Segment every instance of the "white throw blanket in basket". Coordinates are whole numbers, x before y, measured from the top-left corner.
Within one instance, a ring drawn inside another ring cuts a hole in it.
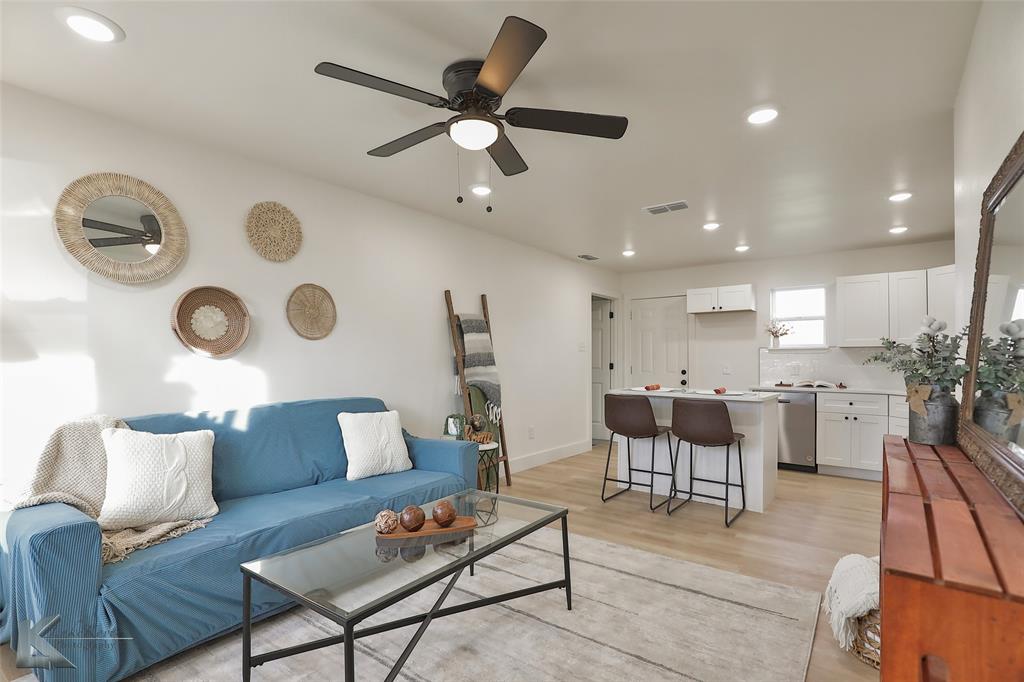
[[[106,453],[101,433],[104,428],[128,428],[123,421],[102,414],[75,421],[67,422],[58,427],[50,437],[38,461],[27,491],[16,505],[15,509],[56,502],[64,503],[75,507],[95,520],[99,515],[106,495]],[[133,551],[159,543],[205,526],[211,519],[168,522],[102,533],[102,562],[109,563],[120,561]]]
[[[847,651],[851,650],[857,631],[857,619],[871,611],[879,607],[879,557],[869,558],[856,553],[842,557],[835,567],[827,588],[823,605],[835,637],[841,648]]]

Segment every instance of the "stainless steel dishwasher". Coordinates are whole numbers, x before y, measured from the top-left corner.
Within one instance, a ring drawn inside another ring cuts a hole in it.
[[[817,471],[816,458],[816,394],[812,392],[779,392],[779,431],[778,460],[780,468],[810,471]]]

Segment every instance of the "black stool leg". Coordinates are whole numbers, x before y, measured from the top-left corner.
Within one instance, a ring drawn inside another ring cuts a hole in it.
[[[602,487],[601,496],[602,502],[606,502],[611,499],[619,495],[632,489],[632,470],[630,446],[630,439],[626,438],[627,444],[627,481],[623,481],[617,478],[609,478],[610,456],[615,434],[613,431],[610,435],[609,445],[606,460],[606,464]],[[609,496],[606,496],[606,484],[610,481],[619,483],[622,482],[628,482],[628,487],[617,492]]]
[[[679,491],[676,485],[676,476],[679,450],[682,440],[677,441],[672,463],[672,480],[670,492],[669,503],[667,510],[668,515],[686,505],[693,497],[693,446],[691,442],[690,447],[690,456],[689,487],[687,491],[687,498],[682,502],[674,507],[670,504],[672,499],[677,499],[677,495]]]
[[[738,462],[740,470],[740,481],[739,486],[741,489],[741,510],[734,515],[731,519],[728,516],[728,505],[726,502],[726,527],[730,527],[733,522],[746,510],[745,495],[745,486],[743,476],[742,445],[742,440],[737,440],[738,454]],[[728,491],[729,485],[737,485],[735,484],[726,485],[726,497],[728,497]],[[727,459],[727,472],[728,470],[728,457]]]
[[[650,476],[650,483],[649,506],[651,512],[655,511],[662,506],[667,504],[671,498],[668,497],[656,506],[653,501],[654,495],[655,457],[657,436],[653,436],[652,440]],[[671,452],[671,442],[666,431],[667,438],[669,441],[669,452]],[[664,475],[663,472],[658,472],[659,475]]]
[[[727,444],[726,449],[725,487],[724,504],[724,514],[725,526],[729,527],[730,523],[729,518],[729,508],[728,503],[729,499],[730,479],[729,462],[730,464],[730,446]]]

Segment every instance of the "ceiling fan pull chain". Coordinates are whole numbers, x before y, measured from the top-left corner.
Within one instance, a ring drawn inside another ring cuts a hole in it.
[[[486,210],[488,213],[492,212],[492,208],[490,199],[493,195],[493,189],[491,173],[492,165],[491,160],[492,159],[488,158],[488,180],[487,185],[489,189],[488,198],[488,205],[486,206]]]
[[[461,193],[461,161],[460,148],[456,145],[457,171],[457,203],[463,203],[464,199]]]

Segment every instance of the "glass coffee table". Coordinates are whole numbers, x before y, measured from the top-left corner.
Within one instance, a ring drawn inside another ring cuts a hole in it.
[[[473,529],[437,537],[411,539],[396,547],[394,542],[379,543],[372,522],[268,557],[243,563],[242,676],[248,682],[252,668],[274,660],[341,643],[344,647],[344,681],[352,682],[355,676],[353,654],[354,640],[419,623],[415,633],[386,678],[394,681],[433,618],[438,618],[549,590],[564,589],[567,607],[571,611],[571,588],[566,508],[469,489],[447,498],[461,515],[475,517],[478,525]],[[442,604],[467,566],[473,576],[475,563],[559,519],[561,523],[564,575],[562,579],[443,608]],[[259,654],[251,653],[251,584],[254,579],[284,594],[340,625],[344,633],[306,643]],[[443,591],[429,612],[355,629],[361,621],[450,576]],[[422,505],[428,519],[435,502]]]

